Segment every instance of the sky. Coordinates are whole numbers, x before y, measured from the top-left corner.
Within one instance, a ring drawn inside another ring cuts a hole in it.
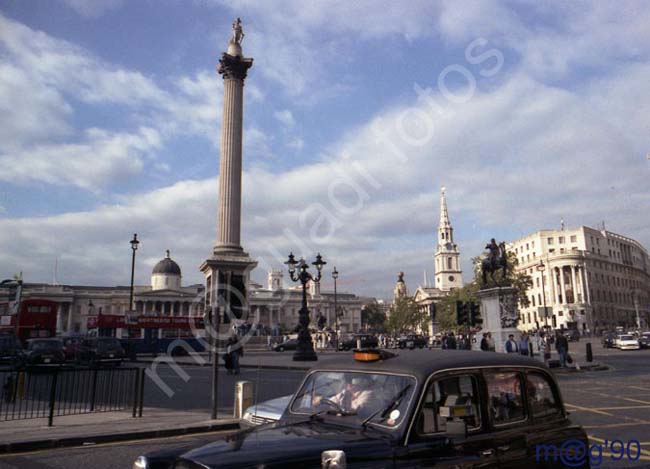
[[[650,246],[650,27],[650,10],[645,2],[443,1],[305,1],[119,0],[0,0],[0,280],[22,271],[24,281],[82,285],[129,285],[132,238],[136,232],[141,242],[136,258],[136,284],[149,284],[152,266],[169,250],[182,269],[184,285],[204,282],[198,266],[209,256],[215,242],[223,84],[215,68],[228,43],[234,18],[242,18],[244,55],[255,59],[245,84],[242,245],[260,263],[251,278],[266,285],[266,270],[281,269],[290,250],[312,261],[318,251],[326,261],[322,289],[332,289],[331,268],[337,266],[340,290],[389,299],[400,270],[411,292],[423,282],[424,271],[433,280],[441,186],[446,188],[449,213],[466,281],[472,278],[471,258],[480,254],[489,238],[511,241],[541,229],[600,225]]]

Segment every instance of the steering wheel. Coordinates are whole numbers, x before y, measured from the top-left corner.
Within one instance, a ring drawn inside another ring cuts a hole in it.
[[[321,398],[321,403],[328,405],[334,409],[337,413],[345,414],[347,413],[345,409],[344,409],[337,403],[328,398]]]

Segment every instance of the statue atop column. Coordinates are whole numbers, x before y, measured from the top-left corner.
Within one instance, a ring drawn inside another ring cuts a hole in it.
[[[230,41],[230,43],[240,45],[245,35],[241,24],[241,19],[237,18],[235,22],[232,25],[233,32],[232,37]]]

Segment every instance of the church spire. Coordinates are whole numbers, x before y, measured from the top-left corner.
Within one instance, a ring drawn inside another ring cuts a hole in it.
[[[460,267],[460,252],[458,246],[454,243],[453,234],[453,229],[450,222],[449,217],[446,198],[446,190],[444,186],[441,189],[440,212],[440,221],[438,229],[438,244],[435,256],[436,274],[436,278],[435,287],[443,291],[448,291],[453,289],[462,287],[462,273]]]
[[[446,190],[444,186],[441,189],[440,212],[440,220],[438,230],[439,234],[438,243],[439,246],[443,246],[453,242],[453,229],[450,222],[448,212],[446,198]]]
[[[446,194],[446,190],[444,186],[441,189],[440,215],[440,219],[439,228],[441,229],[444,227],[450,227],[450,223],[449,219],[447,206],[445,194]]]

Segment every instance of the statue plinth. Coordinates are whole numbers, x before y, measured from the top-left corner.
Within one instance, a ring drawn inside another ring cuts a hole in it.
[[[482,328],[478,335],[474,348],[480,350],[480,343],[483,333],[490,332],[495,343],[496,352],[505,352],[505,344],[510,334],[513,334],[518,343],[520,336],[520,331],[516,328],[519,318],[519,313],[517,305],[517,292],[516,288],[509,286],[504,287],[496,287],[479,290],[476,295],[481,303],[481,317],[483,321]]]

